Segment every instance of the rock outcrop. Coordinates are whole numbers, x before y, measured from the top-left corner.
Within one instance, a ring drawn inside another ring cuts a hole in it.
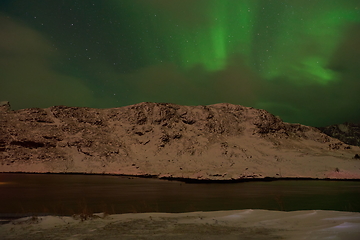
[[[218,104],[206,106],[182,106],[173,104],[151,103],[141,103],[129,106],[109,109],[99,109],[59,106],[44,109],[34,108],[11,111],[0,111],[0,172],[87,173],[135,175],[206,180],[234,180],[254,178],[327,178],[360,179],[360,161],[352,157],[356,154],[360,154],[360,148],[348,145],[324,134],[318,129],[298,124],[286,123],[266,111],[232,104]]]
[[[331,125],[329,126],[325,127],[321,127],[317,128],[319,129],[324,133],[331,137],[336,138],[343,142],[347,144],[356,146],[360,146],[360,124],[350,123],[344,123],[342,124]]]
[[[0,104],[0,112],[6,112],[11,110],[11,107],[9,102],[7,101],[1,101]]]

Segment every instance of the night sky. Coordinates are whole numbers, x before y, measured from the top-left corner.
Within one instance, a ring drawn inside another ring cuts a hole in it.
[[[205,105],[224,102],[265,109],[289,122],[296,122],[313,126],[321,126],[345,122],[360,122],[360,0],[105,0],[54,0],[50,1],[30,0],[0,0],[0,100],[9,100],[13,109],[59,105],[106,108],[123,106],[143,102],[167,102],[186,105]]]

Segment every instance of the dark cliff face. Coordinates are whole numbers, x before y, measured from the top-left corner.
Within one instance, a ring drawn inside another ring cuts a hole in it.
[[[336,138],[343,142],[347,144],[356,146],[360,146],[360,124],[350,123],[342,123],[344,124],[330,125],[332,126],[322,127],[317,128],[322,131],[324,133],[331,137]]]

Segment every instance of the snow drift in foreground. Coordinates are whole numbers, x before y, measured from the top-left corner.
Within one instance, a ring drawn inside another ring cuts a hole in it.
[[[360,213],[316,210],[299,211],[289,212],[261,210],[237,210],[233,211],[198,212],[186,213],[144,213],[109,215],[100,214],[94,215],[86,219],[82,217],[58,217],[54,216],[25,218],[14,221],[0,226],[0,239],[6,239],[160,239],[164,237],[168,239],[283,239],[295,240],[300,239],[342,239],[351,240],[360,239]]]

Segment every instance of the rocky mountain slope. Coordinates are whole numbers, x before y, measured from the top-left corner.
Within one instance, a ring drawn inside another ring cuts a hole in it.
[[[356,146],[360,146],[360,124],[352,123],[344,123],[342,124],[338,124],[325,127],[319,127],[318,129],[322,131],[324,133],[331,137],[336,138],[347,144]]]
[[[351,146],[324,134],[318,129],[298,124],[285,123],[267,111],[230,104],[218,104],[206,106],[182,106],[173,104],[151,103],[141,103],[124,107],[108,109],[99,109],[59,106],[44,109],[34,108],[12,111],[6,102],[0,108],[0,172],[40,172],[63,173],[86,173],[140,175],[145,175],[169,178],[177,178],[223,180],[233,180],[253,178],[295,178],[300,177],[313,178],[360,179],[360,161],[353,156],[360,153],[360,147]]]

